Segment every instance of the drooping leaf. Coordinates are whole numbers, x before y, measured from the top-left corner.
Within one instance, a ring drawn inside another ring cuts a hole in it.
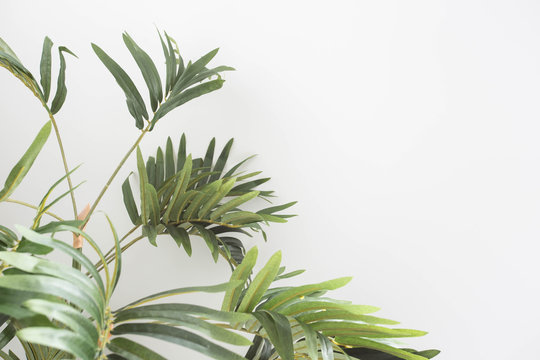
[[[189,235],[185,229],[181,227],[171,226],[167,226],[167,229],[169,233],[173,238],[179,247],[180,247],[181,244],[188,255],[189,256],[193,255],[192,254],[192,250],[191,243],[189,236]]]
[[[278,313],[263,310],[254,312],[253,314],[261,324],[275,348],[281,359],[286,360],[294,360],[294,353],[292,335],[290,324],[286,317]]]
[[[97,45],[92,44],[92,47],[95,53],[111,73],[125,94],[130,112],[135,119],[137,128],[142,129],[143,127],[143,118],[148,120],[148,115],[145,104],[140,94],[132,80],[124,70]]]
[[[167,359],[148,348],[138,343],[128,339],[120,337],[115,337],[117,338],[112,339],[108,345],[107,344],[108,349],[120,355],[124,358],[128,360],[167,360]],[[107,357],[110,359],[110,356]]]
[[[18,331],[17,336],[22,340],[32,343],[53,347],[66,351],[84,360],[94,360],[94,354],[97,349],[89,345],[82,336],[71,331],[62,329],[58,329],[50,327],[30,327]]]
[[[60,68],[58,77],[57,82],[57,88],[56,93],[51,105],[51,110],[50,108],[52,114],[56,114],[60,110],[64,103],[67,95],[67,88],[65,82],[66,61],[63,53],[65,52],[70,54],[75,57],[78,57],[73,53],[68,48],[61,46],[59,48]]]
[[[401,359],[408,360],[425,360],[425,357],[413,354],[410,352],[403,350],[378,342],[359,337],[351,337],[341,336],[335,338],[336,343],[345,345],[351,347],[358,347],[371,349],[378,350],[385,353],[395,356]]]
[[[311,360],[318,360],[318,344],[317,333],[308,325],[298,321],[303,331],[306,344],[307,348],[307,353]]]
[[[204,354],[212,358],[220,360],[241,360],[245,358],[225,348],[213,343],[201,336],[182,329],[160,324],[146,323],[128,323],[119,325],[113,330],[113,334],[117,334],[121,335],[126,334],[139,335],[151,337],[183,346]]]

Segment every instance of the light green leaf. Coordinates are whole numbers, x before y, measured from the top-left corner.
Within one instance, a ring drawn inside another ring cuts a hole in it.
[[[262,269],[258,273],[248,288],[237,310],[239,312],[251,312],[259,302],[266,291],[274,279],[279,269],[281,258],[281,251],[278,251],[273,255]]]
[[[254,266],[255,266],[258,255],[258,251],[257,247],[252,247],[246,254],[241,264],[236,267],[231,276],[230,281],[241,281],[242,285],[244,285],[251,273]],[[243,286],[238,287],[230,289],[225,293],[221,309],[224,311],[234,311],[237,305],[242,292]]]
[[[64,324],[76,333],[80,334],[85,341],[90,345],[96,344],[98,340],[99,335],[94,324],[79,311],[71,306],[61,303],[38,299],[32,299],[27,301],[23,304],[25,307],[38,314],[40,314],[58,321]]]
[[[18,331],[17,335],[21,340],[36,344],[48,346],[66,351],[84,360],[93,360],[97,348],[91,346],[84,340],[83,336],[67,330],[48,327],[30,327]]]
[[[231,200],[224,204],[219,207],[210,214],[210,219],[215,220],[217,219],[227,212],[252,199],[258,196],[259,191],[253,191],[248,193],[247,193]]]
[[[171,325],[187,327],[209,336],[216,340],[239,346],[248,346],[252,344],[251,341],[242,336],[231,331],[190,315],[180,310],[173,304],[157,304],[134,308],[123,311],[117,314],[115,322],[118,323],[133,320],[151,320],[165,322]]]
[[[277,295],[271,299],[262,306],[262,309],[273,310],[283,305],[289,301],[318,291],[323,291],[334,290],[341,287],[346,285],[353,278],[349,277],[344,277],[315,284],[306,285],[292,288],[281,293]]]
[[[16,187],[20,184],[24,177],[28,172],[39,153],[47,140],[51,130],[51,123],[49,120],[41,129],[30,146],[25,153],[13,168],[6,179],[4,187],[0,193],[0,201],[4,200],[12,194]]]
[[[424,356],[415,355],[407,351],[395,348],[391,346],[384,344],[371,340],[366,339],[359,337],[344,337],[340,336],[335,338],[336,343],[343,345],[354,347],[359,347],[371,349],[376,350],[392,355],[401,359],[408,360],[426,360]]]
[[[116,311],[117,312],[130,308],[136,307],[151,301],[153,301],[167,297],[172,296],[188,293],[199,292],[215,293],[219,292],[223,292],[241,285],[241,281],[228,281],[230,282],[222,283],[217,285],[209,286],[202,286],[179,288],[161,292],[148,296],[131,303],[124,307]]]
[[[311,324],[313,329],[322,333],[327,336],[359,336],[371,338],[387,338],[416,337],[425,335],[426,332],[408,329],[392,329],[373,325],[369,325],[346,321],[333,321],[330,320],[326,321],[319,321]]]
[[[180,345],[201,353],[212,358],[220,360],[245,360],[245,358],[209,341],[203,337],[181,329],[166,325],[149,323],[130,323],[128,324],[122,324],[118,326],[113,330],[113,334],[126,334],[141,335],[155,338]]]
[[[301,327],[303,331],[307,348],[307,353],[311,360],[319,360],[318,354],[318,350],[317,333],[308,325],[297,320]]]

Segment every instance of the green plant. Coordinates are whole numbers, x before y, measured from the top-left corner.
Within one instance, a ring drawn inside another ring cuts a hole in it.
[[[75,55],[66,47],[59,47],[60,66],[55,95],[51,100],[51,62],[53,42],[45,37],[41,58],[39,83],[4,41],[0,40],[0,64],[20,80],[42,104],[49,118],[18,163],[11,170],[0,193],[0,202],[11,202],[37,210],[31,227],[0,227],[0,350],[15,337],[22,344],[27,359],[165,359],[162,355],[127,337],[134,334],[156,338],[190,348],[216,359],[396,359],[420,360],[435,357],[437,350],[418,351],[398,348],[392,339],[425,335],[422,331],[395,328],[396,322],[371,315],[377,308],[334,299],[324,294],[348,283],[351,278],[340,278],[315,284],[285,287],[275,286],[275,282],[301,274],[303,269],[286,273],[279,252],[275,253],[258,272],[253,271],[259,254],[256,246],[246,252],[241,236],[259,233],[266,239],[263,227],[271,222],[283,223],[293,215],[283,214],[294,202],[263,208],[257,211],[242,210],[242,205],[255,198],[270,198],[274,192],[258,188],[270,179],[257,177],[260,172],[242,172],[247,159],[231,167],[227,165],[233,140],[229,140],[215,158],[215,139],[211,141],[204,157],[194,157],[188,153],[184,134],[176,150],[171,139],[146,160],[138,146],[145,135],[170,111],[193,99],[221,88],[224,82],[220,73],[234,69],[224,66],[206,68],[218,51],[213,50],[196,61],[185,63],[174,40],[165,33],[160,35],[166,65],[165,76],[161,77],[153,61],[127,33],[123,35],[124,42],[137,64],[148,89],[150,104],[149,108],[128,74],[97,45],[92,44],[95,53],[110,72],[125,94],[127,107],[141,133],[119,164],[85,215],[79,218],[71,175],[75,170],[68,167],[55,115],[62,108],[67,92],[65,82],[66,54]],[[145,239],[157,247],[157,236],[170,237],[191,256],[191,241],[204,240],[215,262],[221,257],[231,265],[230,281],[218,285],[177,288],[150,295],[113,311],[109,304],[121,275],[122,254],[138,241]],[[84,229],[119,170],[134,151],[137,159],[138,197],[134,193],[128,176],[122,186],[125,207],[134,227],[120,238],[108,216],[113,246],[105,254]],[[53,129],[61,152],[65,174],[53,184],[37,205],[27,204],[10,197],[27,173]],[[217,310],[194,304],[154,301],[193,291],[224,293],[221,308]],[[77,241],[84,239],[99,260],[93,264],[79,246],[75,247],[55,239],[62,233],[73,233]],[[68,196],[72,197],[73,219],[66,220],[51,212],[55,204]],[[54,261],[46,256],[52,252],[64,253],[72,259],[72,266]],[[242,356],[224,347],[220,343],[246,346],[247,352]],[[5,360],[20,359],[13,351],[0,351],[0,357]],[[67,181],[68,190],[52,199],[57,187]]]

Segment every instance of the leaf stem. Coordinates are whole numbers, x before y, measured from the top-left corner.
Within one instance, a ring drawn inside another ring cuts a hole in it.
[[[59,147],[63,163],[64,169],[66,174],[68,184],[70,191],[70,195],[72,203],[73,211],[74,215],[74,219],[77,219],[78,213],[76,203],[72,181],[69,172],[70,172],[67,161],[63,145],[57,124],[55,119],[53,115],[45,103],[42,102],[43,105],[47,110],[55,132],[56,137]]]
[[[4,200],[6,202],[18,204],[23,206],[37,210],[39,210],[38,206],[32,205],[28,203],[22,201],[9,198]],[[54,213],[47,211],[45,211],[45,215],[46,214],[60,221],[66,221]]]
[[[141,133],[135,142],[124,156],[120,162],[117,166],[105,185],[94,202],[88,214],[84,220],[84,223],[80,226],[85,226],[88,222],[93,213],[107,190],[118,173],[133,151],[135,150],[142,140],[144,136],[149,130],[150,124],[144,129],[143,129]]]
[[[72,205],[74,214],[74,218],[77,219],[77,210],[75,197],[72,183],[71,178],[69,174],[69,169],[63,145],[57,124],[53,114],[35,86],[33,79],[22,76],[16,72],[14,70],[9,64],[5,64],[0,61],[0,66],[5,68],[24,84],[25,86],[29,88],[34,95],[40,102],[46,110],[48,114],[54,129],[57,140],[59,146],[64,168],[65,172],[67,176],[68,184],[72,201]]]

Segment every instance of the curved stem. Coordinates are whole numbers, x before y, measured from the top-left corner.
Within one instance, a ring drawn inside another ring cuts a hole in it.
[[[18,204],[23,206],[37,210],[39,210],[40,209],[36,206],[22,201],[9,198],[4,200],[6,202]],[[45,211],[45,215],[46,214],[60,221],[66,221],[54,213],[47,211]]]
[[[85,219],[83,224],[80,226],[85,226],[88,222],[91,216],[95,210],[100,201],[110,185],[118,173],[133,151],[135,150],[142,140],[144,136],[149,130],[150,124],[145,128],[135,142],[124,156],[120,162],[117,166],[105,185],[94,202],[88,214]]]
[[[5,64],[0,62],[0,66],[5,68],[24,84],[28,88],[29,88],[34,95],[40,102],[47,112],[50,120],[53,126],[55,133],[59,146],[64,168],[65,172],[67,176],[68,184],[72,201],[72,205],[74,214],[74,218],[77,219],[77,210],[75,197],[72,183],[71,178],[69,174],[69,169],[63,145],[57,124],[53,114],[35,86],[33,82],[17,73],[9,64]]]
[[[136,225],[123,236],[119,241],[119,243],[121,243],[130,235],[140,227],[142,225]],[[114,245],[105,255],[105,258],[109,257],[115,250],[115,249]],[[101,261],[100,261],[95,264],[96,267],[100,265],[101,265]]]

